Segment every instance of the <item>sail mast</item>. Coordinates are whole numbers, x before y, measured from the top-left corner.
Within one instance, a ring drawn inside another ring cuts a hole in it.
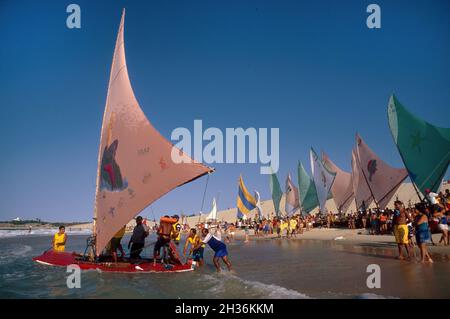
[[[356,140],[357,156],[357,165],[359,166],[360,170],[362,173],[365,181],[368,187],[372,197],[375,203],[378,210],[379,210],[379,206],[378,202],[373,193],[373,191],[367,178],[365,173],[363,169],[362,170],[361,162],[359,154],[358,141],[358,137],[359,139],[358,133],[356,133]]]

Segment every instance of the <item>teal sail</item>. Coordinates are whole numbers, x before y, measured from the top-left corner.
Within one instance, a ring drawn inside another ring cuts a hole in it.
[[[436,192],[439,188],[450,162],[450,128],[439,128],[415,116],[402,106],[396,97],[392,95],[389,100],[388,111],[389,124],[392,135],[395,142],[401,155],[402,159],[411,179],[419,190],[424,194],[426,189]]]
[[[276,173],[272,173],[270,176],[270,188],[276,216],[279,216],[280,210],[279,208],[280,206],[281,199],[283,194],[277,177]]]
[[[300,161],[298,164],[298,173],[299,195],[299,199],[301,207],[303,213],[308,213],[314,209],[319,205],[315,184],[304,168]]]

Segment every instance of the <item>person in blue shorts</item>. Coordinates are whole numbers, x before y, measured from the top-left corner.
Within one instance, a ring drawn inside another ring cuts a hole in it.
[[[220,257],[226,265],[229,271],[233,270],[232,269],[231,263],[228,258],[228,254],[226,245],[216,237],[210,233],[209,233],[208,229],[204,228],[202,230],[203,240],[201,241],[205,244],[208,244],[215,253],[214,257],[213,258],[213,262],[218,272],[222,271],[221,270],[219,261]]]

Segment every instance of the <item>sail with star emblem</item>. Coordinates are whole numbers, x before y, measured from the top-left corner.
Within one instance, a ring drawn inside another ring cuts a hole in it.
[[[326,212],[326,208],[325,205],[332,186],[336,177],[336,173],[329,170],[323,163],[316,153],[312,147],[310,153],[311,166],[314,183],[316,188],[317,196],[319,203],[319,207],[321,212]]]
[[[146,207],[156,200],[176,187],[189,182],[212,171],[212,169],[200,163],[196,162],[180,150],[176,148],[157,131],[148,120],[139,105],[134,95],[127,71],[124,44],[124,11],[122,15],[114,52],[103,119],[99,149],[94,218],[94,233],[96,240],[96,254],[99,255],[116,232]],[[177,161],[173,161],[172,153],[176,155]]]
[[[422,120],[411,113],[402,105],[393,94],[389,99],[388,111],[389,125],[395,143],[401,155],[404,164],[408,171],[410,177],[413,182],[423,194],[428,189],[434,192],[438,191],[442,180],[449,165],[450,161],[450,128],[440,128]]]
[[[386,163],[374,153],[358,134],[356,136],[356,147],[357,157],[364,178],[373,196],[375,201],[379,208],[384,209],[408,175],[407,170],[403,168],[396,168],[392,167]]]

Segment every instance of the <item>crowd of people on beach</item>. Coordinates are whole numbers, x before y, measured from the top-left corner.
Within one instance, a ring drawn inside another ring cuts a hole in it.
[[[159,224],[154,223],[152,227],[147,226],[147,221],[140,216],[136,217],[136,225],[128,243],[129,260],[133,262],[141,260],[141,254],[145,247],[145,239],[152,232],[156,233],[157,239],[153,246],[153,262],[155,266],[158,260],[165,265],[182,262],[177,247],[180,243],[182,232],[188,233],[182,250],[184,259],[192,258],[200,268],[203,264],[203,253],[207,243],[214,252],[213,263],[219,272],[221,259],[230,271],[231,269],[226,243],[234,241],[237,230],[243,230],[245,237],[244,243],[249,241],[251,229],[255,237],[294,238],[314,228],[343,228],[367,230],[369,235],[394,235],[398,248],[398,259],[410,259],[415,246],[420,248],[422,262],[433,262],[427,248],[427,244],[437,245],[433,240],[432,233],[442,233],[438,244],[450,246],[450,237],[448,233],[448,224],[450,220],[450,192],[448,188],[444,192],[436,193],[426,190],[424,200],[413,205],[409,202],[407,208],[401,200],[396,200],[392,209],[364,209],[346,214],[339,212],[318,213],[314,215],[297,213],[291,216],[277,216],[272,212],[269,216],[263,217],[256,215],[254,219],[239,219],[232,223],[221,221],[199,222],[193,229],[187,223],[181,224],[177,215],[161,217]],[[126,224],[114,236],[105,250],[105,255],[111,256],[113,261],[117,262],[125,257],[125,253],[121,243],[126,231]],[[64,252],[67,236],[63,225],[52,239],[53,250],[57,252]],[[403,249],[406,253],[406,258],[403,254]],[[119,250],[120,256],[116,255]]]

